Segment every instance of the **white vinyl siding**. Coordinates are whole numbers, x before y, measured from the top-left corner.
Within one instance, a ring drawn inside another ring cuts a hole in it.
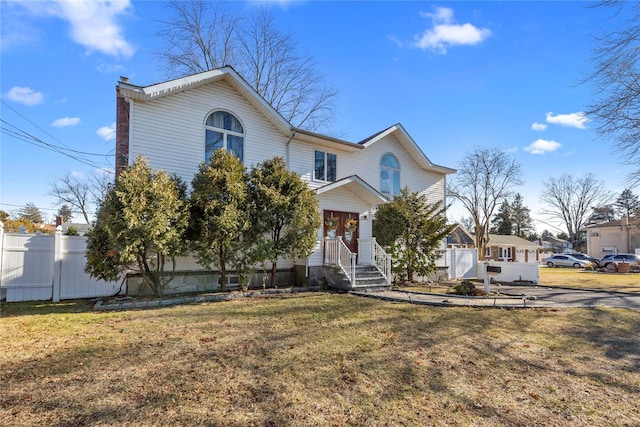
[[[281,133],[241,96],[225,82],[217,82],[212,84],[176,94],[149,102],[132,102],[131,108],[129,164],[133,163],[138,154],[142,154],[149,162],[150,167],[177,174],[189,184],[204,159],[205,119],[213,111],[220,109],[230,112],[240,119],[245,126],[245,146],[244,165],[249,168],[275,156],[286,157],[286,144],[288,136]]]
[[[400,188],[408,187],[410,191],[418,192],[426,195],[429,202],[433,203],[444,200],[445,194],[445,175],[440,173],[425,170],[414,160],[395,137],[391,135],[362,150],[338,152],[337,173],[337,180],[353,175],[359,176],[376,190],[380,191],[380,161],[383,155],[390,153],[395,156],[401,166],[400,179]],[[326,183],[313,180],[313,159],[315,150],[328,151],[323,147],[315,147],[311,144],[298,141],[294,138],[289,147],[289,169],[298,173],[308,184],[310,188],[318,188]]]

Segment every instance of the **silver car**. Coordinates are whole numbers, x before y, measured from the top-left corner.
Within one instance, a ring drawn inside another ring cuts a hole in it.
[[[592,264],[591,262],[579,259],[576,258],[570,255],[562,254],[557,254],[543,259],[542,262],[546,264],[549,267],[564,267],[583,268]]]

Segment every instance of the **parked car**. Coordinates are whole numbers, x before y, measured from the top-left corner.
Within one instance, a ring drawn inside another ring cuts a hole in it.
[[[571,256],[578,259],[591,262],[595,267],[599,268],[601,264],[600,265],[600,260],[596,258],[588,256],[588,255],[580,253],[570,253]]]
[[[562,254],[557,254],[543,259],[542,262],[546,264],[549,267],[566,267],[583,268],[592,264],[591,262],[579,259],[574,257],[570,255]]]
[[[600,261],[600,265],[609,270],[613,270],[617,269],[619,263],[623,263],[636,264],[640,265],[640,255],[633,254],[627,253],[619,253],[617,254],[611,254],[607,255]]]

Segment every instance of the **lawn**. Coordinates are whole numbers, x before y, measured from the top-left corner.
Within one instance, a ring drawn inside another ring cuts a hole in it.
[[[636,336],[640,328],[640,311],[612,309],[512,310],[427,307],[365,299],[346,294],[312,293],[124,312],[92,312],[87,302],[6,304],[2,307],[0,369],[2,388],[0,395],[0,425],[136,425],[312,426],[455,425],[495,426],[564,425],[637,426],[640,420],[640,343]]]
[[[611,291],[640,293],[640,273],[616,273],[591,271],[579,269],[565,268],[549,268],[543,265],[540,269],[540,284],[551,287],[555,286],[585,289],[594,289]]]

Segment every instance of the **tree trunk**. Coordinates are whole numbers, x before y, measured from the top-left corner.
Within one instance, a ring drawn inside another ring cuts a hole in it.
[[[277,265],[277,261],[273,261],[272,263],[271,276],[271,286],[272,288],[275,287],[276,277]]]

